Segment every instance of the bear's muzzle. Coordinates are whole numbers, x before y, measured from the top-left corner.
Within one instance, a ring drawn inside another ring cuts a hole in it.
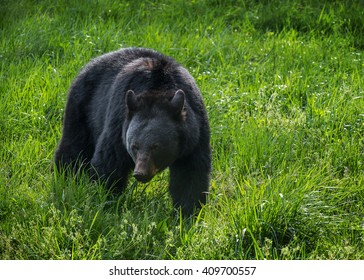
[[[149,182],[155,175],[158,171],[158,170],[155,165],[151,159],[150,155],[148,154],[149,155],[138,156],[137,159],[135,167],[133,177],[140,182],[145,183]]]

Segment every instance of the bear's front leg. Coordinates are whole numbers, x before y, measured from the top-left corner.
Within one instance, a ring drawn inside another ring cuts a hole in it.
[[[105,181],[107,186],[112,189],[115,194],[121,193],[125,187],[127,183],[128,175],[132,168],[133,168],[133,164],[131,159],[123,145],[120,137],[116,137],[113,135],[111,135],[107,132],[103,132],[98,139],[96,147],[95,152],[91,161],[91,164],[97,177]]]
[[[181,207],[183,215],[186,216],[191,215],[202,204],[206,203],[206,198],[209,187],[211,167],[211,161],[209,152],[202,152],[200,149],[200,152],[192,154],[182,159],[180,159],[170,166],[170,191],[175,207],[177,208]]]

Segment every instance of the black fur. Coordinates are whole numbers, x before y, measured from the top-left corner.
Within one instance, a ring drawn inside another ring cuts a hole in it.
[[[200,93],[194,80],[187,70],[170,58],[152,50],[139,48],[129,48],[106,54],[95,59],[85,66],[73,83],[69,91],[63,126],[63,133],[55,154],[55,164],[58,169],[70,164],[74,169],[80,165],[90,167],[102,178],[106,179],[109,186],[120,192],[126,186],[129,173],[134,169],[134,175],[139,181],[148,182],[157,172],[170,167],[170,192],[176,207],[181,207],[184,214],[191,214],[200,203],[205,203],[211,169],[210,133],[208,119]]]

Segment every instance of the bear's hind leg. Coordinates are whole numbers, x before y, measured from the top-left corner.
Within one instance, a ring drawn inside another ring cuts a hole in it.
[[[62,137],[56,150],[54,159],[57,169],[71,165],[72,169],[76,169],[80,166],[88,166],[94,152],[94,144],[84,114],[80,111],[77,105],[69,101],[66,108],[66,112],[63,125]]]
[[[64,133],[58,145],[57,149],[55,153],[55,164],[58,169],[63,167],[70,166],[74,169],[81,165],[86,166],[88,165],[93,153],[93,147],[90,143],[88,135],[86,131],[79,130],[76,135],[68,135],[69,133]]]

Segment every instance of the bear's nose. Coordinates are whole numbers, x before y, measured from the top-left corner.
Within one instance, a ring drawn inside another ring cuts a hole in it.
[[[135,179],[140,182],[145,183],[149,182],[152,178],[152,176],[150,176],[147,174],[141,172],[135,171],[133,175],[134,175]]]

